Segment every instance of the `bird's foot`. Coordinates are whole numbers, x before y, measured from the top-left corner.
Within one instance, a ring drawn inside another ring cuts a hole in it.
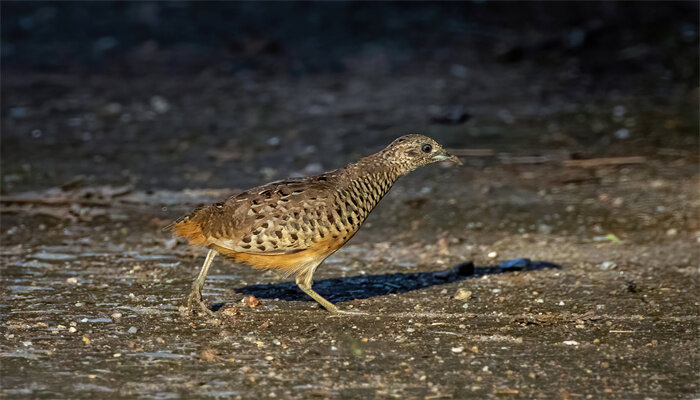
[[[210,316],[215,316],[214,312],[209,309],[205,302],[204,302],[200,291],[194,290],[189,294],[187,301],[187,307],[190,312],[195,313],[199,310]]]

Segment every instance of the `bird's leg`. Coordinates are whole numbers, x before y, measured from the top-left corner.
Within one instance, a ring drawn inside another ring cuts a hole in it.
[[[341,310],[333,304],[324,298],[312,289],[312,284],[313,282],[312,277],[315,267],[309,271],[301,274],[297,276],[296,281],[297,284],[300,289],[309,296],[330,312],[336,314],[365,315],[365,314],[360,312],[346,311]]]
[[[187,308],[194,313],[196,304],[202,311],[211,316],[215,315],[205,304],[202,298],[202,289],[211,264],[217,252],[211,248],[207,254],[205,261],[197,277],[192,284],[192,289],[187,300]]]

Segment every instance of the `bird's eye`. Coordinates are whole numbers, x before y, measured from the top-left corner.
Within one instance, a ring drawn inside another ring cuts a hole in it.
[[[424,144],[422,147],[422,151],[425,153],[430,153],[432,150],[432,146],[429,144]]]

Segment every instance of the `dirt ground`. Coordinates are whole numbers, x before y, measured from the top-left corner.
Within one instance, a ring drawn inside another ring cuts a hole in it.
[[[698,340],[700,219],[699,213],[697,48],[664,53],[665,73],[658,73],[653,45],[631,62],[644,66],[633,74],[589,67],[590,53],[536,47],[537,37],[517,46],[506,31],[490,54],[480,44],[429,59],[411,52],[410,66],[395,68],[403,55],[373,47],[341,57],[343,69],[297,73],[268,71],[268,54],[256,56],[264,66],[227,73],[210,69],[172,73],[131,74],[120,69],[91,73],[67,68],[4,69],[2,76],[2,171],[0,345],[0,398],[205,398],[596,399],[686,399],[700,397]],[[181,308],[206,252],[174,239],[161,228],[189,210],[266,181],[335,169],[383,147],[398,135],[420,131],[462,155],[465,166],[431,165],[399,180],[357,235],[318,269],[314,289],[343,309],[364,311],[367,315],[331,316],[287,280],[216,258],[203,293],[217,317],[192,316]],[[522,50],[540,53],[514,62],[501,56]],[[129,54],[157,64],[169,54]],[[514,268],[507,261],[528,258]]]

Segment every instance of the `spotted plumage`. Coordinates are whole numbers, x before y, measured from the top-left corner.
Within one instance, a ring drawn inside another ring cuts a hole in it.
[[[329,256],[341,247],[356,233],[372,210],[389,190],[399,177],[422,165],[445,160],[460,163],[457,158],[449,155],[433,140],[425,136],[413,134],[400,137],[383,150],[340,169],[310,177],[282,180],[251,189],[231,197],[224,201],[199,209],[175,222],[172,227],[176,235],[188,238],[191,244],[207,246],[210,251],[200,274],[195,282],[188,302],[190,307],[197,302],[204,311],[211,312],[201,302],[201,291],[211,260],[218,253],[258,269],[278,269],[285,275],[296,275],[299,287],[330,311],[338,311],[336,307],[311,290],[312,276],[316,268]]]

